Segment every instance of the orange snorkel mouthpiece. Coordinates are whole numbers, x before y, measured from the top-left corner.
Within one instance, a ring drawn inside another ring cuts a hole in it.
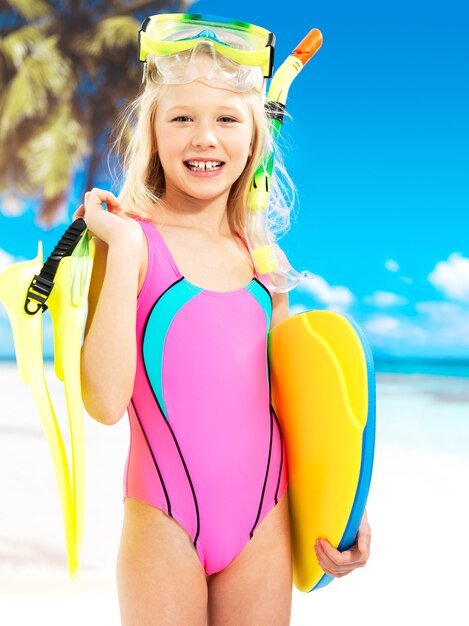
[[[313,28],[304,38],[293,51],[292,54],[298,58],[304,66],[314,55],[322,45],[323,39],[321,32],[317,28]]]

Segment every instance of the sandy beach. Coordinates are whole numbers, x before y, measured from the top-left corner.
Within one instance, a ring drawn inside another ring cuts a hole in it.
[[[467,490],[469,475],[469,379],[389,375],[378,375],[377,439],[373,478],[367,508],[372,531],[372,555],[366,567],[335,581],[326,588],[309,594],[294,591],[291,626],[301,626],[322,622],[331,626],[346,622],[363,626],[395,624],[437,624],[466,625],[469,621],[466,595],[466,565],[469,553],[465,539],[469,517]],[[86,623],[120,626],[114,571],[122,517],[122,477],[128,443],[127,419],[112,427],[105,427],[88,418],[86,422],[87,475],[85,536],[81,559],[81,579],[71,582],[67,575],[61,517],[52,466],[42,430],[27,387],[21,383],[14,363],[0,365],[0,383],[3,400],[0,422],[0,613],[2,626],[76,626]],[[47,380],[59,415],[65,415],[62,387],[47,365]]]

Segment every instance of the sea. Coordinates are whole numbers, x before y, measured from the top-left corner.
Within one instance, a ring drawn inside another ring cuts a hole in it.
[[[404,447],[442,452],[451,455],[461,455],[469,458],[469,360],[379,360],[375,362],[377,398],[376,415],[377,438],[384,443]]]
[[[464,456],[469,458],[469,360],[417,359],[386,359],[375,359],[374,365],[376,376],[376,442],[407,448],[414,448]],[[17,380],[15,359],[0,360],[0,387],[7,399],[12,382]],[[47,360],[45,366],[49,374],[49,380],[54,380],[52,361]],[[3,428],[8,430],[8,419],[5,414]],[[24,388],[18,377],[18,385]],[[56,386],[59,395],[61,385]]]

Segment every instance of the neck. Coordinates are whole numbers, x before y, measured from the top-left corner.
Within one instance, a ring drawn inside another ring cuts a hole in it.
[[[156,209],[157,219],[162,220],[165,224],[197,228],[206,232],[213,236],[226,236],[231,234],[227,214],[227,206],[228,192],[218,197],[209,200],[199,199],[189,196],[183,194],[178,191],[167,189],[160,199],[160,206]]]

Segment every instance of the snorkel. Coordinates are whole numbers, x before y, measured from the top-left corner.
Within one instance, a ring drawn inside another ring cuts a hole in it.
[[[298,272],[292,267],[281,248],[272,241],[267,228],[267,220],[271,183],[274,167],[274,155],[273,150],[259,167],[253,177],[247,199],[245,234],[254,264],[259,274],[264,275],[264,280],[273,291],[286,292],[295,287],[300,280],[314,277],[309,271]],[[281,65],[272,78],[265,107],[269,118],[271,135],[274,140],[278,137],[283,121],[288,93],[291,84],[306,64],[322,46],[322,33],[317,29],[312,29]]]

